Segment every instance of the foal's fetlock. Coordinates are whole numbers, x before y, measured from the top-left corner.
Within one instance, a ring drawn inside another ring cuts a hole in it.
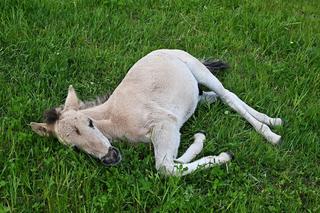
[[[217,157],[218,159],[218,163],[222,163],[220,164],[226,163],[230,161],[234,158],[234,155],[230,152],[224,152],[220,153]]]
[[[223,152],[221,153],[217,156],[210,156],[204,157],[208,160],[208,164],[217,164],[219,165],[224,164],[232,160],[233,159],[233,155],[229,152]]]
[[[272,133],[267,136],[266,139],[274,145],[280,144],[281,142],[281,136],[276,134],[272,132]]]
[[[233,153],[229,151],[228,151],[224,153],[228,154],[226,155],[230,155],[228,156],[232,159],[229,160],[233,160],[235,158]]]
[[[283,120],[280,118],[274,118],[271,124],[273,126],[282,126],[283,124]]]
[[[259,132],[260,131],[263,136],[270,142],[273,144],[278,144],[280,142],[281,138],[281,136],[276,134],[273,132],[271,130],[268,125],[264,124],[263,123],[259,129],[255,129]]]

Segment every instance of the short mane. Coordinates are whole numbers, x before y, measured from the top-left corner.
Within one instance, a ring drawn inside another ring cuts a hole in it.
[[[60,105],[60,106],[45,111],[44,114],[44,121],[48,124],[53,124],[59,119],[61,111],[64,109],[64,105]],[[96,97],[96,99],[82,102],[81,100],[80,104],[80,110],[87,109],[102,104],[106,101],[107,101],[111,94],[112,93],[106,93],[108,94]]]
[[[111,94],[110,93],[106,93],[108,94],[96,97],[94,100],[85,101],[80,103],[80,110],[89,108],[100,105],[101,104],[102,104],[108,100]]]
[[[52,124],[54,123],[59,119],[60,115],[60,111],[57,111],[56,108],[52,108],[54,109],[50,109],[44,112],[44,119],[47,124]]]

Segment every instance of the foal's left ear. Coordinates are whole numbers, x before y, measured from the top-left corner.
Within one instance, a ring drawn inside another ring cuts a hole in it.
[[[70,110],[68,109],[78,110],[80,106],[79,101],[79,100],[74,89],[72,85],[70,85],[68,90],[68,94],[64,105],[64,109],[62,110]]]
[[[38,123],[32,122],[28,125],[30,125],[33,131],[41,136],[50,136],[52,133],[52,129],[47,125],[49,124],[43,123]]]

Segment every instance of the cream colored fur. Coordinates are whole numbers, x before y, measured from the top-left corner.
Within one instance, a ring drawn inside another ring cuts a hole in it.
[[[59,120],[51,125],[31,123],[33,130],[42,135],[54,134],[63,143],[77,146],[100,159],[107,154],[111,146],[110,141],[115,138],[125,138],[131,142],[139,142],[152,143],[154,148],[156,168],[167,175],[182,175],[189,174],[200,166],[207,167],[228,162],[231,158],[230,154],[222,153],[217,156],[207,156],[195,161],[191,162],[202,149],[205,136],[201,133],[195,134],[195,141],[179,159],[177,155],[180,142],[180,128],[194,112],[199,100],[213,102],[218,97],[242,116],[262,135],[273,144],[277,144],[280,140],[280,136],[272,132],[269,127],[283,124],[280,118],[271,118],[251,108],[230,91],[226,90],[223,86],[198,59],[181,50],[163,50],[155,50],[139,60],[129,71],[125,77],[106,102],[98,106],[81,110],[79,108],[79,101],[72,86],[69,89],[69,93],[63,110],[60,114]],[[199,98],[198,84],[203,84],[211,90]],[[94,122],[94,129],[87,126],[90,119]],[[81,132],[80,136],[76,133],[75,127]]]

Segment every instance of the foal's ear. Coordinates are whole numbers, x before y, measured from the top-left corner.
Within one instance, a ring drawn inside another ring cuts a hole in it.
[[[70,85],[68,90],[68,94],[64,105],[64,110],[70,110],[68,109],[78,110],[80,106],[78,98],[74,89],[72,85]]]
[[[50,136],[51,132],[52,134],[52,129],[47,125],[49,124],[43,123],[38,123],[32,122],[28,125],[30,125],[33,131],[41,136]]]

